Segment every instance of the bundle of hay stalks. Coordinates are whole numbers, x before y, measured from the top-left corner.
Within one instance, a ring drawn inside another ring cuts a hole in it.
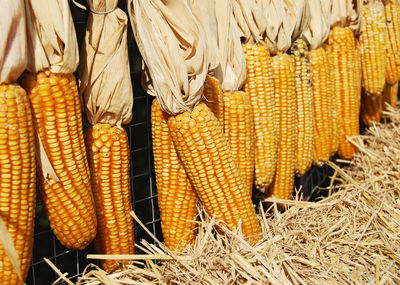
[[[340,182],[328,190],[335,193],[319,202],[285,201],[291,206],[284,214],[277,211],[276,203],[272,205],[269,211],[263,211],[258,215],[263,228],[264,238],[254,246],[250,246],[243,238],[240,232],[232,232],[223,228],[224,235],[215,235],[215,221],[202,213],[198,237],[194,248],[179,255],[174,254],[162,244],[156,246],[147,242],[143,242],[136,246],[149,254],[136,256],[135,264],[125,265],[119,272],[108,274],[94,266],[89,266],[77,284],[270,284],[400,284],[400,113],[398,109],[389,108],[386,114],[389,118],[387,124],[379,124],[370,128],[365,135],[352,140],[360,150],[349,164],[341,168],[331,163],[336,172],[334,178]]]

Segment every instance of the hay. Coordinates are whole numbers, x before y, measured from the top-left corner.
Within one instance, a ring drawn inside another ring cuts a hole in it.
[[[121,271],[107,275],[99,268],[90,266],[77,283],[86,285],[103,284],[400,284],[400,110],[390,109],[385,114],[390,117],[390,122],[371,127],[366,134],[352,140],[360,149],[353,160],[342,168],[330,163],[336,171],[335,176],[340,182],[330,189],[334,194],[316,203],[297,201],[288,202],[290,208],[284,213],[279,213],[275,202],[268,211],[260,213],[259,218],[263,228],[263,239],[254,246],[250,246],[243,239],[240,233],[224,229],[225,235],[216,235],[213,229],[216,223],[202,211],[198,237],[194,249],[187,249],[184,254],[174,254],[161,244],[157,246],[144,241],[138,247],[148,254],[147,259],[124,265]]]

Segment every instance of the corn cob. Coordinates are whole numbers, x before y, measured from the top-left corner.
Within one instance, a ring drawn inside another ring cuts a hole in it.
[[[387,35],[388,37],[386,42],[387,46],[387,55],[386,78],[386,82],[390,84],[394,84],[400,80],[400,2],[397,0],[388,0],[384,6],[385,10],[385,14],[387,30]]]
[[[172,250],[182,251],[188,245],[193,245],[196,235],[196,224],[195,222],[197,214],[197,200],[195,191],[190,183],[181,161],[179,159],[172,141],[168,127],[167,116],[162,110],[156,99],[154,98],[151,111],[152,133],[155,170],[159,209],[160,210],[161,224],[165,245]]]
[[[269,54],[267,46],[263,43],[247,44],[243,45],[243,49],[246,56],[247,73],[247,77],[244,88],[249,97],[253,116],[255,140],[255,185],[260,191],[265,191],[272,181],[276,169],[277,151],[277,139],[276,120],[272,71],[272,59]]]
[[[362,72],[361,53],[361,49],[359,40],[355,37],[355,43],[354,56],[353,61],[354,59],[354,71],[355,97],[357,109],[360,110],[361,105],[362,85]]]
[[[238,226],[240,220],[242,221],[241,228],[244,235],[251,242],[257,241],[261,232],[253,204],[249,195],[245,188],[222,128],[214,114],[211,111],[204,103],[200,103],[193,109],[192,113],[186,112],[169,118],[168,123],[171,135],[178,154],[181,159],[187,174],[194,188],[206,211],[211,216],[215,215],[216,221],[223,221],[226,225],[232,229]]]
[[[287,54],[280,54],[273,57],[273,71],[275,91],[275,100],[278,117],[279,134],[277,171],[270,190],[272,195],[280,199],[291,199],[294,187],[295,166],[296,130],[296,100],[295,85],[294,62],[292,57]]]
[[[332,126],[330,98],[332,97],[331,90],[328,86],[330,80],[329,62],[325,50],[321,47],[310,51],[310,57],[311,67],[313,87],[314,127],[314,148],[313,161],[315,165],[320,165],[329,160],[332,149],[331,143],[332,137]]]
[[[224,110],[223,101],[223,93],[222,89],[221,84],[218,79],[210,75],[207,75],[206,78],[204,85],[204,95],[206,99],[206,103],[207,105],[212,111],[218,119],[221,124],[223,123],[224,113],[223,115]]]
[[[382,99],[383,108],[385,109],[386,103],[395,108],[396,106],[398,94],[398,82],[396,82],[396,83],[392,85],[386,84],[384,90],[383,94]]]
[[[373,126],[373,122],[377,123],[380,122],[382,109],[382,96],[383,95],[379,96],[370,95],[364,92],[362,96],[361,113],[362,119],[365,125],[369,126]]]
[[[313,160],[314,136],[313,138],[314,127],[313,104],[312,83],[310,62],[307,44],[303,40],[299,39],[292,44],[291,51],[295,65],[295,82],[297,114],[297,129],[296,164],[296,171],[301,175],[305,174],[311,166]]]
[[[34,131],[31,111],[28,98],[24,90],[17,84],[0,84],[0,170],[1,174],[0,179],[0,217],[4,222],[13,241],[19,260],[23,281],[27,276],[31,262],[32,253],[34,222],[36,197]],[[0,284],[21,284],[21,283],[1,244],[0,245]]]
[[[125,129],[121,130],[108,124],[98,123],[92,127],[89,127],[85,133],[85,140],[87,144],[88,154],[88,158],[91,176],[91,182],[96,209],[98,224],[98,232],[95,242],[95,246],[98,253],[107,254],[134,254],[134,243],[133,220],[130,214],[132,210],[129,173],[129,165],[130,155],[127,135]],[[115,268],[118,264],[118,260],[106,260],[101,263],[105,271],[109,272]]]
[[[339,69],[334,67],[334,62],[337,62],[339,53],[338,48],[331,45],[326,45],[324,48],[326,52],[328,60],[329,66],[329,74],[330,80],[328,83],[328,88],[327,90],[330,95],[330,100],[331,106],[330,110],[332,139],[331,140],[331,149],[330,156],[332,156],[338,151],[340,139],[341,124],[341,120],[340,116],[341,112],[341,101],[340,92],[334,92],[341,88],[340,76]]]
[[[23,85],[29,96],[32,108],[34,126],[40,137],[47,155],[60,181],[56,181],[50,177],[43,177],[42,171],[38,168],[38,184],[50,225],[60,242],[68,248],[83,249],[95,238],[97,225],[93,197],[91,190],[86,152],[83,135],[80,99],[77,90],[74,74],[58,74],[47,71],[41,71],[34,75],[26,73],[23,78]]]
[[[360,40],[360,48],[362,67],[362,85],[366,92],[372,95],[380,95],[383,90],[385,82],[386,58],[386,41],[385,43],[386,23],[384,9],[382,2],[376,1],[362,6],[362,22],[359,40]]]
[[[359,101],[358,88],[355,84],[356,75],[354,75],[356,65],[357,65],[355,58],[355,41],[353,33],[349,27],[334,27],[331,32],[328,39],[328,43],[331,47],[331,53],[335,77],[334,76],[335,84],[334,92],[336,97],[340,99],[340,111],[339,115],[340,121],[340,140],[338,153],[341,158],[350,159],[353,157],[356,151],[356,147],[347,140],[346,136],[354,136],[359,134]]]
[[[250,103],[247,94],[241,91],[237,91],[232,93],[224,93],[223,99],[224,109],[224,131],[238,167],[246,189],[251,197],[252,191],[254,171],[254,161],[255,155],[254,148],[253,121]]]

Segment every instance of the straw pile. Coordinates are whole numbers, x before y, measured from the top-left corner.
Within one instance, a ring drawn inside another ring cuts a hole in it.
[[[145,241],[137,246],[149,254],[145,256],[136,256],[134,264],[124,266],[121,271],[108,275],[96,267],[89,267],[77,284],[94,284],[400,284],[400,110],[391,109],[385,113],[390,118],[390,122],[371,127],[365,135],[352,140],[360,150],[354,159],[347,166],[340,168],[331,162],[336,171],[334,177],[341,182],[329,189],[334,194],[316,203],[296,201],[288,202],[291,206],[284,214],[277,211],[275,202],[268,211],[260,213],[259,217],[263,228],[264,238],[253,247],[246,243],[239,232],[233,232],[224,229],[225,235],[216,235],[213,229],[215,222],[203,213],[195,249],[189,249],[183,254],[177,255],[171,252],[162,244],[155,246]]]

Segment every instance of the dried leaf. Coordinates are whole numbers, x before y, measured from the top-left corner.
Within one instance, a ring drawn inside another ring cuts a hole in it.
[[[218,54],[220,63],[220,67],[215,72],[215,76],[220,81],[224,92],[232,92],[241,89],[246,79],[246,61],[240,39],[241,32],[233,14],[233,0],[212,0],[215,1],[215,6],[217,18],[218,36]]]
[[[79,57],[78,48],[74,25],[69,6],[68,0],[25,0],[26,15],[27,23],[28,45],[28,64],[27,68],[30,72],[35,73],[45,69],[49,68],[51,72],[58,73],[71,73],[75,71],[79,62]]]
[[[88,119],[91,124],[102,123],[107,123],[120,128],[131,121],[132,116],[133,96],[129,65],[127,38],[127,29],[128,19],[125,13],[121,9],[117,8],[118,0],[89,0],[88,3],[91,9],[95,11],[113,11],[107,14],[100,14],[90,13],[87,25],[85,39],[81,51],[80,80],[80,92],[84,99],[84,108]]]
[[[5,11],[0,18],[0,84],[5,82],[7,83],[16,81],[26,68],[27,62],[26,25],[24,4],[24,0],[16,0],[12,1],[6,0],[0,0],[0,7]]]

